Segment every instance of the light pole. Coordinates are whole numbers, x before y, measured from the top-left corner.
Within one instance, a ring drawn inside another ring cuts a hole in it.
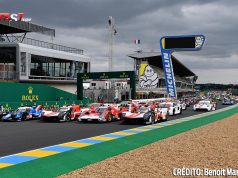
[[[109,28],[109,41],[108,39],[109,45],[109,64],[108,68],[110,68],[107,70],[112,71],[113,69],[113,49],[114,37],[117,33],[116,29],[115,28],[115,21],[113,17],[111,16],[110,15],[108,20]]]

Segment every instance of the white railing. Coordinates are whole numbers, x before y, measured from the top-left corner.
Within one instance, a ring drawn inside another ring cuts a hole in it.
[[[0,71],[0,79],[5,80],[12,80],[16,79],[16,72],[14,71]]]
[[[29,79],[33,79],[48,80],[75,80],[76,82],[77,78],[71,77],[60,77],[46,76],[41,76],[31,75],[30,74]]]

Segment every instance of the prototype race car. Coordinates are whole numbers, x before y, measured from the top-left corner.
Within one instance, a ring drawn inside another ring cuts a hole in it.
[[[193,108],[195,112],[196,111],[201,110],[205,110],[209,111],[216,110],[216,104],[215,103],[210,101],[211,100],[203,100],[201,101],[200,101],[196,104],[195,104]]]
[[[155,115],[154,109],[153,111],[150,107],[145,107],[143,106],[139,108],[138,111],[134,112],[123,112],[122,115],[122,120],[125,122],[132,121],[132,120],[136,121],[141,122],[144,124],[153,124],[157,122],[158,120],[158,119]]]
[[[104,105],[101,103],[92,103],[92,105],[91,103],[89,107],[81,108],[80,112],[83,113],[88,112],[86,111],[90,111],[95,110],[99,107]]]
[[[173,116],[171,115],[182,114],[182,109],[181,105],[176,102],[162,102],[164,103],[160,103],[158,107],[158,110],[163,112],[164,113],[166,112],[167,114]]]
[[[55,111],[43,111],[42,113],[41,120],[44,121],[48,121],[65,122],[70,121],[75,119],[76,118],[72,117],[72,106],[64,106]]]
[[[6,115],[2,117],[2,121],[23,121],[29,119],[28,116],[31,108],[29,107],[20,107],[15,111],[9,111]]]
[[[182,110],[186,110],[187,108],[187,104],[186,103],[182,101],[183,102],[179,102],[180,106],[181,106]]]
[[[160,107],[156,107],[158,108],[155,108],[155,115],[158,121],[164,121],[168,120],[168,111]]]
[[[9,111],[0,111],[0,118],[2,121],[2,117],[8,114]]]
[[[234,104],[234,100],[228,98],[224,98],[222,102],[223,105],[233,105]]]
[[[82,113],[78,119],[79,123],[81,120],[82,122],[87,121],[92,121],[107,122],[111,122],[113,120],[120,120],[120,110],[113,106],[100,106],[102,107],[98,107],[95,111],[94,109],[86,111],[87,112]]]
[[[32,107],[30,110],[29,115],[28,113],[28,118],[36,119],[40,119],[41,118],[42,110],[42,105],[38,105],[37,107]]]

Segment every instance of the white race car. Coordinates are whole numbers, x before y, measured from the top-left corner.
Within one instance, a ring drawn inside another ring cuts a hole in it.
[[[185,102],[183,101],[178,101],[178,104],[181,106],[182,110],[186,110],[187,108],[187,106]]]
[[[158,107],[158,110],[165,112],[169,113],[167,114],[170,115],[182,114],[182,109],[181,105],[176,102],[162,102],[164,103],[160,103]]]
[[[216,110],[216,104],[212,102],[209,100],[202,100],[198,102],[198,103],[193,106],[194,111],[203,110],[212,111]]]
[[[168,118],[168,114],[167,110],[159,107],[155,108],[155,114],[156,118],[160,121],[166,121]]]

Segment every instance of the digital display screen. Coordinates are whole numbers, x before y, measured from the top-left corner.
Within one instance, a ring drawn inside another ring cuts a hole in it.
[[[180,37],[178,38],[165,38],[165,49],[169,49],[182,48],[195,48],[195,41],[196,41],[195,37]]]

